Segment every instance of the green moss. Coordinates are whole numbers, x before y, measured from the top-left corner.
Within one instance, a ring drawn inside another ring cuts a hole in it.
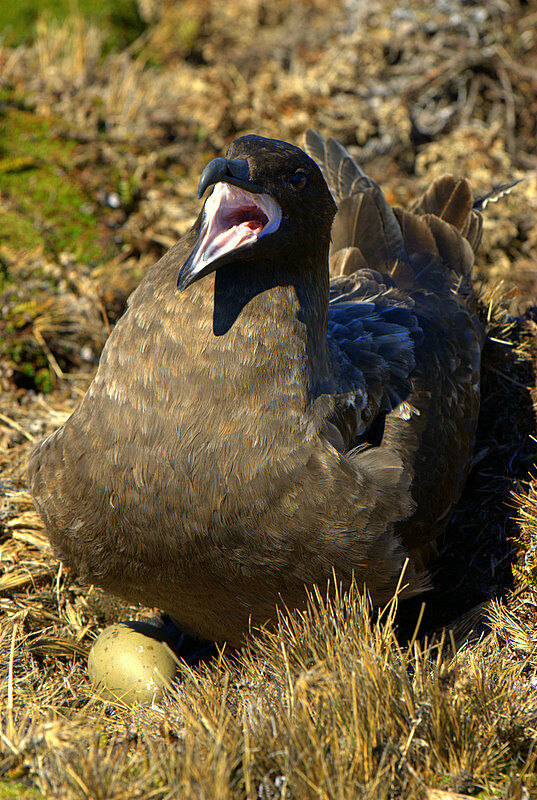
[[[46,368],[43,368],[35,373],[34,378],[35,384],[38,390],[44,393],[50,392],[52,388],[52,380],[51,376],[50,369]]]
[[[97,216],[86,212],[90,198],[77,171],[73,166],[76,144],[59,136],[54,130],[50,120],[24,110],[6,106],[0,113],[0,172],[0,192],[4,199],[0,212],[0,244],[8,245],[12,250],[25,252],[40,244],[53,255],[65,250],[72,252],[77,259],[90,263],[101,259],[104,254],[100,240],[103,229]]]
[[[5,363],[10,364],[18,376],[17,385],[23,385],[27,388],[36,389],[45,393],[52,390],[52,379],[46,356],[42,350],[31,337],[26,337],[22,325],[6,325],[1,326],[2,334],[0,341],[0,357]]]
[[[38,18],[45,14],[61,23],[74,11],[81,13],[87,20],[106,30],[105,50],[119,50],[133,42],[145,30],[145,24],[140,18],[135,0],[54,0],[18,0],[10,2],[0,2],[0,30],[5,43],[12,46],[33,40],[35,25]]]
[[[41,243],[42,238],[34,223],[27,215],[15,210],[2,211],[0,207],[0,247],[4,244],[12,245],[15,244],[16,249],[25,252],[32,250]],[[8,279],[5,273],[0,279],[0,289],[1,291],[3,283]]]
[[[0,800],[40,800],[45,797],[36,789],[27,787],[24,783],[6,778],[2,778],[0,781]]]
[[[118,189],[120,197],[124,206],[129,206],[133,203],[140,191],[140,184],[138,179],[133,176],[126,177],[120,177],[118,181]]]
[[[65,275],[60,265],[58,254],[65,251],[74,254],[76,261],[92,265],[113,256],[118,249],[116,244],[105,244],[111,237],[105,221],[109,211],[93,202],[93,190],[86,187],[87,175],[75,166],[79,145],[61,136],[55,129],[55,121],[8,104],[0,108],[0,304],[5,310],[0,321],[0,358],[12,368],[16,385],[48,392],[52,384],[47,356],[32,334],[32,323],[51,296],[65,290]],[[120,180],[115,170],[99,164],[91,174],[91,179],[107,186]],[[69,366],[69,356],[64,351],[55,354],[62,366]],[[28,252],[37,250],[45,254],[43,259],[26,258]],[[125,190],[132,199],[136,188],[134,183],[128,181]]]
[[[186,52],[189,52],[193,47],[199,35],[201,28],[201,24],[199,20],[191,17],[185,17],[180,22],[176,34],[177,38]]]

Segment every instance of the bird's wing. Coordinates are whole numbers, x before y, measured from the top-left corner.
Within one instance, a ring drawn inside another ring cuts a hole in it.
[[[474,251],[481,237],[481,215],[475,206],[468,181],[448,175],[436,180],[410,211],[389,207],[379,188],[364,173],[342,146],[309,131],[305,141],[309,154],[317,160],[339,205],[333,228],[330,268],[332,279],[328,330],[339,371],[341,395],[336,397],[333,419],[351,458],[358,462],[371,447],[398,454],[411,481],[411,490],[416,506],[413,516],[400,525],[399,534],[408,552],[423,552],[445,524],[461,490],[470,462],[479,405],[479,380],[482,331],[476,317],[471,278]],[[354,369],[359,375],[355,402],[348,402]]]
[[[421,336],[415,314],[403,305],[396,306],[391,302],[383,303],[382,294],[387,288],[372,272],[363,270],[352,276],[352,281],[340,279],[332,282],[328,322],[328,333],[334,370],[338,384],[334,407],[334,417],[328,420],[337,427],[343,438],[343,450],[347,451],[358,445],[379,414],[390,411],[404,403],[411,390],[410,377],[415,366],[414,350],[416,341]]]
[[[341,144],[333,139],[326,140],[319,134],[311,129],[306,132],[305,141],[306,152],[317,162],[338,205],[338,210],[332,230],[331,254],[337,253],[341,249],[353,244],[358,230],[366,228],[370,231],[371,238],[369,242],[370,247],[363,254],[367,263],[372,263],[368,258],[370,249],[377,260],[380,256],[385,261],[398,259],[404,262],[409,260],[399,225],[379,186],[370,178],[363,171]]]

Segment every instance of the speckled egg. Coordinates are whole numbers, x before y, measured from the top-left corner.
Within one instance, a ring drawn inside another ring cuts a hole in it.
[[[97,691],[106,700],[119,701],[128,706],[135,703],[148,704],[161,699],[164,688],[170,684],[177,672],[177,661],[158,628],[146,622],[129,622],[112,625],[102,632],[94,643],[88,658],[88,675]]]

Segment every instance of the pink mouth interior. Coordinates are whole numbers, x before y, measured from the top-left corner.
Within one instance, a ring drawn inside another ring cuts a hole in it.
[[[240,225],[247,227],[251,231],[255,233],[259,232],[265,227],[269,220],[267,216],[261,209],[256,206],[249,206],[235,209],[224,218],[225,227],[232,227]]]
[[[206,265],[225,254],[255,242],[260,238],[273,232],[278,228],[282,216],[280,207],[273,198],[265,194],[255,195],[241,188],[225,183],[218,183],[206,202],[201,232],[192,264],[194,270],[204,269]]]

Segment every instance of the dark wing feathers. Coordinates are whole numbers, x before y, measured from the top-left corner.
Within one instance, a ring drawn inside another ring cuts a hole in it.
[[[458,179],[451,175],[445,175],[433,181],[433,182],[425,194],[411,206],[411,211],[417,214],[423,214],[430,213],[453,225],[462,232],[468,221],[473,205],[473,197],[469,182],[465,179]]]
[[[399,208],[394,208],[394,212],[404,238],[405,246],[409,256],[425,252],[436,254],[438,253],[435,237],[423,218]]]
[[[414,350],[416,341],[421,337],[416,317],[411,310],[400,307],[383,306],[381,302],[357,300],[356,287],[353,300],[349,300],[349,294],[334,294],[329,307],[328,333],[335,370],[339,386],[339,395],[335,394],[335,417],[329,421],[339,427],[347,451],[357,446],[360,437],[365,433],[379,413],[391,411],[408,396],[411,390],[410,377],[415,365]],[[368,287],[373,297],[382,291],[372,276],[368,278]]]
[[[483,219],[481,213],[473,213],[470,218],[470,222],[465,237],[471,247],[473,252],[476,253],[481,241],[483,226]]]
[[[423,215],[430,214],[455,227],[469,243],[475,253],[481,241],[482,227],[482,217],[479,210],[485,206],[474,202],[470,184],[466,179],[458,179],[451,175],[445,175],[433,181],[427,192],[412,205],[410,210],[416,214]],[[507,193],[515,184],[507,185]],[[501,192],[495,200],[503,195]],[[487,201],[488,196],[481,199]]]
[[[396,260],[409,261],[401,230],[393,211],[384,198],[378,187],[369,187],[353,195],[343,198],[340,202],[332,229],[331,256],[343,247],[358,246],[370,266],[384,265]],[[360,235],[363,230],[368,230],[368,237],[363,239]]]
[[[334,253],[330,260],[330,275],[334,277],[348,275],[352,274],[358,270],[367,267],[367,262],[359,248],[355,247],[344,247]]]
[[[470,460],[479,405],[479,363],[483,332],[476,318],[471,279],[474,252],[481,238],[482,218],[475,206],[468,181],[447,175],[434,181],[426,193],[414,203],[411,211],[390,208],[378,186],[366,176],[342,146],[309,131],[305,142],[309,153],[317,160],[339,205],[333,227],[330,269],[332,277],[328,332],[350,377],[354,368],[362,376],[359,402],[355,404],[356,423],[350,424],[348,393],[344,412],[332,420],[356,459],[364,458],[363,444],[371,441],[370,432],[382,421],[380,446],[368,450],[370,460],[387,451],[399,455],[409,478],[415,510],[411,518],[395,525],[397,532],[419,570],[434,550],[431,543],[443,528],[460,493]]]
[[[319,133],[308,129],[305,138],[305,147],[309,155],[316,160],[338,205],[338,210],[332,230],[332,254],[343,247],[357,245],[356,232],[367,224],[373,239],[368,248],[370,255],[363,254],[371,265],[380,258],[385,261],[398,259],[407,261],[408,259],[401,231],[393,212],[377,184],[365,174],[343,146],[334,139],[325,140]],[[358,204],[354,199],[358,196],[362,198]]]
[[[327,140],[314,130],[310,129],[305,133],[305,148],[307,152],[316,162],[320,168],[331,192],[336,199],[341,199],[354,193],[357,189],[357,185],[362,179],[361,190],[373,185],[371,179],[367,177],[360,167],[338,141],[333,139]]]
[[[434,238],[437,250],[446,268],[463,276],[470,281],[474,258],[472,245],[465,236],[461,236],[455,228],[432,214],[425,214],[421,218],[428,228]]]

